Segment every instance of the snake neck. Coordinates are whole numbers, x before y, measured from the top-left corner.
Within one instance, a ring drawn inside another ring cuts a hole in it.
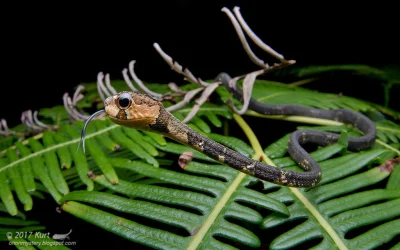
[[[195,131],[172,115],[161,106],[160,113],[156,120],[155,124],[150,125],[150,129],[180,143],[188,146],[206,155],[222,164],[226,165],[246,174],[271,182],[286,186],[300,187],[309,186],[315,186],[320,180],[320,169],[316,163],[309,167],[307,166],[302,167],[311,172],[301,172],[303,173],[294,172],[270,166],[247,157],[219,143],[214,141],[203,135]],[[306,159],[311,163],[313,162],[312,158],[310,157]]]
[[[202,153],[219,162],[230,166],[238,170],[251,175],[254,175],[254,168],[257,162],[219,143],[214,141],[203,135],[197,132],[176,118],[163,108],[161,108],[159,117],[157,119],[155,125],[149,126],[153,129],[167,137],[192,148]]]

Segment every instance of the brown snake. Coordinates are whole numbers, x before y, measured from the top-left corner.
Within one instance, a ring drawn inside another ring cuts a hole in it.
[[[306,172],[290,171],[265,164],[245,156],[233,150],[202,135],[183,123],[166,110],[161,102],[154,99],[150,96],[136,91],[124,91],[110,97],[104,101],[105,109],[94,113],[86,122],[82,131],[82,140],[84,144],[84,132],[89,121],[98,114],[104,112],[116,124],[157,133],[190,147],[224,164],[244,173],[278,185],[294,187],[314,187],[320,182],[322,175],[319,165],[300,145],[308,142],[326,145],[336,142],[339,135],[320,131],[303,131],[299,130],[293,133],[289,141],[288,148],[290,155]],[[349,138],[349,148],[353,147],[354,150],[360,150],[369,147],[375,140],[375,127],[371,121],[360,113],[344,109],[336,110],[321,110],[293,105],[268,105],[257,102],[252,99],[249,108],[261,113],[274,113],[318,117],[352,123],[366,133],[365,137]],[[225,84],[230,78],[227,74],[222,73],[216,78]],[[235,91],[230,90],[236,98],[240,99],[240,90]]]

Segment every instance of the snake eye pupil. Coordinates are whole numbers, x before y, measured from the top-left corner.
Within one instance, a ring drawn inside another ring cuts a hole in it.
[[[130,102],[129,98],[125,97],[120,97],[119,100],[119,104],[121,108],[127,108],[129,106]]]

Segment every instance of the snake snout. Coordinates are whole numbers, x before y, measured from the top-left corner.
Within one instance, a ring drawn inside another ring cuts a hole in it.
[[[120,109],[116,106],[114,98],[112,96],[107,98],[104,101],[104,110],[108,116],[116,117]]]
[[[109,97],[105,99],[104,102],[104,106],[106,107],[112,104],[113,98],[114,97]]]

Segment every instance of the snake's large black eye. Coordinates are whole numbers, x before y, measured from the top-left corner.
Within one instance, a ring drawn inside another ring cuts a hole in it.
[[[128,107],[130,102],[129,99],[124,97],[120,97],[119,100],[119,104],[121,108],[125,108]]]
[[[125,109],[129,107],[131,103],[131,96],[127,93],[123,93],[125,94],[121,94],[118,100],[119,107],[123,109]]]

